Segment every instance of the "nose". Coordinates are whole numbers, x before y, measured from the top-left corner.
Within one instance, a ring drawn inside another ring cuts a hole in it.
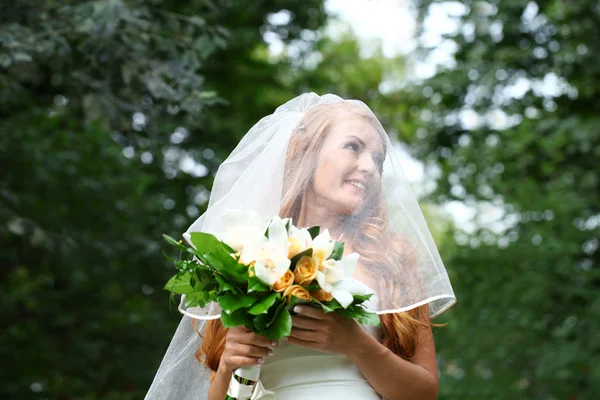
[[[361,172],[365,172],[369,174],[369,175],[373,175],[377,170],[378,168],[372,156],[369,152],[364,152],[360,155],[359,160],[359,164],[358,168]]]

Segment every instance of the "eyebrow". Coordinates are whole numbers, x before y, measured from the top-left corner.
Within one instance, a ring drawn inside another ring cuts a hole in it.
[[[361,145],[366,148],[367,147],[364,141],[358,137],[354,135],[348,135],[347,138],[353,138],[360,142]],[[385,156],[385,154],[384,152],[374,151],[373,154],[376,154],[382,157],[382,160]]]
[[[366,145],[364,141],[358,137],[354,135],[348,135],[347,138],[353,138],[360,142],[360,144],[364,147],[366,147]]]

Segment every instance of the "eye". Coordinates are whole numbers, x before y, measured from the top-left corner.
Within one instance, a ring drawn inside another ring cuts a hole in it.
[[[359,149],[359,145],[357,143],[353,142],[348,142],[350,143],[346,144],[345,148],[349,149],[353,151],[358,151]]]

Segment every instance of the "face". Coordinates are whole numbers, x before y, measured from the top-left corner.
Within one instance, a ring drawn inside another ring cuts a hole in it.
[[[369,196],[380,191],[382,167],[385,158],[383,141],[380,135],[374,127],[362,118],[352,117],[346,117],[333,124],[330,131],[326,137],[317,160],[318,164],[312,179],[312,195],[316,203],[329,209],[332,213],[340,215],[354,214],[360,212]]]

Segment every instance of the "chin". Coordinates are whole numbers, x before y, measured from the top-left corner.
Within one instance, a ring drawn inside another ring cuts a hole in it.
[[[336,209],[338,214],[343,215],[356,215],[360,213],[363,209],[363,202],[361,201],[359,202],[349,202],[339,203],[335,209]]]

